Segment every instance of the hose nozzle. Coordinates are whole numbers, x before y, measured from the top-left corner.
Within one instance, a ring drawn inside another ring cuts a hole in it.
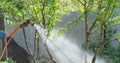
[[[30,24],[32,27],[34,24],[34,22],[32,20],[28,19],[26,20],[26,24]]]
[[[32,27],[34,24],[34,22],[32,20],[28,19],[27,18],[26,22],[25,22],[19,26],[22,28],[28,25],[29,23]]]

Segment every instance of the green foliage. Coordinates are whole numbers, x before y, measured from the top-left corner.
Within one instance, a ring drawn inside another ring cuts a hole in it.
[[[65,25],[63,29],[62,27],[59,31],[60,32],[57,32],[58,37],[59,36],[63,34],[65,32],[69,30],[67,29],[71,29],[72,25],[72,22],[69,22],[69,24]]]
[[[112,18],[112,23],[115,25],[120,24],[120,20],[119,22],[120,18],[120,15],[119,15],[116,17]]]
[[[45,11],[46,9],[46,21],[47,19],[46,25],[48,29],[48,33],[47,36],[51,35],[50,34],[49,32],[51,32],[55,26],[56,24],[57,23],[62,21],[61,18],[61,16],[69,14],[69,12],[74,11],[74,6],[70,4],[72,3],[67,3],[66,0],[64,1],[57,0],[54,0],[50,1],[45,1],[47,2],[46,5],[48,2],[48,6],[47,4]]]
[[[91,52],[95,52],[98,45],[98,42],[90,42],[89,44],[89,48]],[[84,45],[83,44],[83,46],[84,46]]]
[[[120,61],[120,52],[119,54],[120,49],[116,49],[112,48],[107,44],[107,46],[105,43],[104,48],[103,46],[99,53],[99,56],[105,59],[105,60],[109,60],[108,59],[112,61],[114,63],[119,63]],[[92,43],[90,43],[90,47],[89,45],[90,51],[95,52],[96,49],[98,45],[98,43],[96,42]]]
[[[9,63],[17,63],[11,59],[13,58],[8,58],[7,61]]]
[[[74,6],[75,5],[71,4],[70,0],[69,1],[67,0],[62,1],[60,0],[1,0],[0,3],[1,1],[0,6],[0,8],[4,14],[4,17],[8,20],[9,20],[11,25],[11,22],[13,25],[13,22],[10,21],[13,21],[16,23],[20,21],[28,19],[32,19],[34,22],[39,24],[43,22],[45,22],[45,24],[48,30],[48,32],[47,36],[49,36],[51,31],[53,30],[56,24],[57,23],[62,21],[61,18],[61,16],[69,14],[69,12],[74,11]]]
[[[8,59],[4,61],[0,61],[0,63],[17,63],[11,59],[13,58],[6,58]]]
[[[119,42],[120,40],[120,33],[118,33],[116,37]]]
[[[104,58],[106,59],[107,58],[112,60],[113,62],[114,63],[119,63],[120,61],[120,55],[119,51],[120,51],[119,49],[117,50],[113,48],[109,47],[102,47],[104,48],[100,51],[100,55]]]
[[[76,21],[79,21],[83,19],[84,17],[85,19],[85,12],[87,12],[87,16],[89,16],[91,12],[94,12],[95,13],[95,17],[94,20],[97,20],[97,23],[95,24],[98,30],[96,30],[100,32],[101,26],[102,25],[104,25],[101,23],[105,23],[106,26],[107,24],[107,28],[110,28],[110,25],[116,25],[114,24],[119,23],[119,17],[120,19],[118,12],[117,12],[120,6],[119,3],[120,5],[120,1],[118,0],[80,0],[82,1],[78,0],[72,0],[72,1],[75,6],[75,8],[73,9],[75,9],[79,12],[79,16],[81,16],[83,13],[83,16],[81,17],[77,17],[80,18]],[[61,29],[60,30],[58,33],[59,34],[63,33],[62,34],[64,33],[62,32],[66,32],[66,29],[65,29],[68,24],[68,27],[66,28],[69,28],[69,22],[66,26],[65,24],[65,27]],[[85,2],[83,1],[86,1],[86,11],[84,7],[85,6]],[[92,25],[90,24],[88,23],[88,25]],[[71,25],[73,25],[72,23]]]
[[[36,33],[34,36],[35,39],[38,39],[39,37],[40,36]]]
[[[117,49],[111,47],[110,45],[111,39],[114,38],[115,34],[116,36],[116,32],[114,31],[117,31],[110,28],[109,29],[107,28],[105,32],[104,41],[103,47],[101,48],[99,52],[99,56],[107,60],[109,59],[110,60],[114,63],[119,63],[120,61],[120,52],[119,54],[120,49],[119,48]],[[91,42],[90,41],[89,46],[90,51],[95,52],[95,51],[98,46],[98,42]],[[115,40],[112,40],[112,42],[113,41]],[[112,25],[111,24],[111,26],[112,26]],[[119,47],[120,47],[120,46],[119,45]]]
[[[94,29],[94,32],[100,32],[101,26],[104,26],[104,30],[107,30],[106,34],[107,33],[110,35],[105,35],[107,36],[106,40],[111,38],[111,36],[113,33],[112,32],[114,32],[109,29],[111,28],[112,29],[113,28],[117,25],[115,24],[119,24],[119,18],[120,20],[118,9],[119,11],[120,5],[119,6],[120,2],[119,0],[81,0],[82,1],[78,0],[73,0],[73,1],[75,5],[79,11],[79,15],[80,14],[84,13],[84,15],[82,18],[86,18],[84,17],[85,15],[86,14],[83,12],[87,11],[87,16],[89,16],[92,10],[95,14],[95,16],[93,21],[94,23],[94,20],[98,20],[97,21],[94,27],[96,28],[92,29],[93,32]],[[87,8],[86,9],[84,8],[85,4],[86,4]],[[90,26],[92,25],[88,23],[89,27]],[[112,33],[110,34],[108,33],[110,32]],[[88,32],[91,33],[92,33],[92,32]],[[84,2],[86,1],[86,3]],[[95,30],[96,29],[98,30]]]
[[[81,21],[79,20],[83,20],[82,19],[83,14],[78,17],[74,18],[74,20],[70,22],[66,23],[68,24],[63,27],[65,28],[60,28],[58,32],[57,31],[57,36],[60,36],[72,28],[72,25],[75,25],[79,23]]]
[[[6,23],[11,24],[15,24],[17,23],[13,21],[9,21]]]

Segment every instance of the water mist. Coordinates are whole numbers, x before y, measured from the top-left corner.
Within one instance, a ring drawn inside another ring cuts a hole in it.
[[[46,42],[47,46],[48,46],[51,53],[53,57],[56,61],[58,63],[84,63],[84,57],[85,53],[84,55],[85,52],[84,51],[80,49],[80,47],[75,44],[73,44],[75,43],[71,41],[64,36],[56,37],[55,36],[56,31],[54,30],[52,34],[51,33],[51,37],[49,37],[49,39],[46,38],[46,30],[42,28],[42,27],[35,24],[34,23],[34,27],[35,27],[42,38],[44,43]],[[96,63],[107,63],[102,59],[98,59],[97,57]],[[93,57],[90,53],[88,56],[88,63],[91,63],[91,61]],[[47,41],[45,40],[47,39]]]

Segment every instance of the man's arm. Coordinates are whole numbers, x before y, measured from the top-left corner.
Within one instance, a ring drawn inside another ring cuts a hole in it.
[[[4,31],[0,30],[0,39],[3,39],[5,37],[6,33]]]
[[[0,31],[0,39],[4,38],[5,36],[6,38],[10,37],[15,30],[16,28],[20,28],[22,24],[25,26],[26,26],[30,23],[26,24],[25,25],[25,21],[22,21],[20,22],[13,27],[13,28],[8,30],[5,32],[1,30]],[[30,24],[33,25],[34,24],[31,20]]]
[[[10,37],[15,30],[16,28],[20,28],[20,25],[24,23],[24,21],[23,21],[19,23],[14,26],[13,28],[6,31],[6,37],[5,35],[6,38]]]

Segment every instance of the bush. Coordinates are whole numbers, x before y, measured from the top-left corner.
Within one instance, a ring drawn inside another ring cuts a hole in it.
[[[6,58],[8,59],[4,61],[0,61],[0,63],[17,63],[13,60],[11,59],[13,58]]]

